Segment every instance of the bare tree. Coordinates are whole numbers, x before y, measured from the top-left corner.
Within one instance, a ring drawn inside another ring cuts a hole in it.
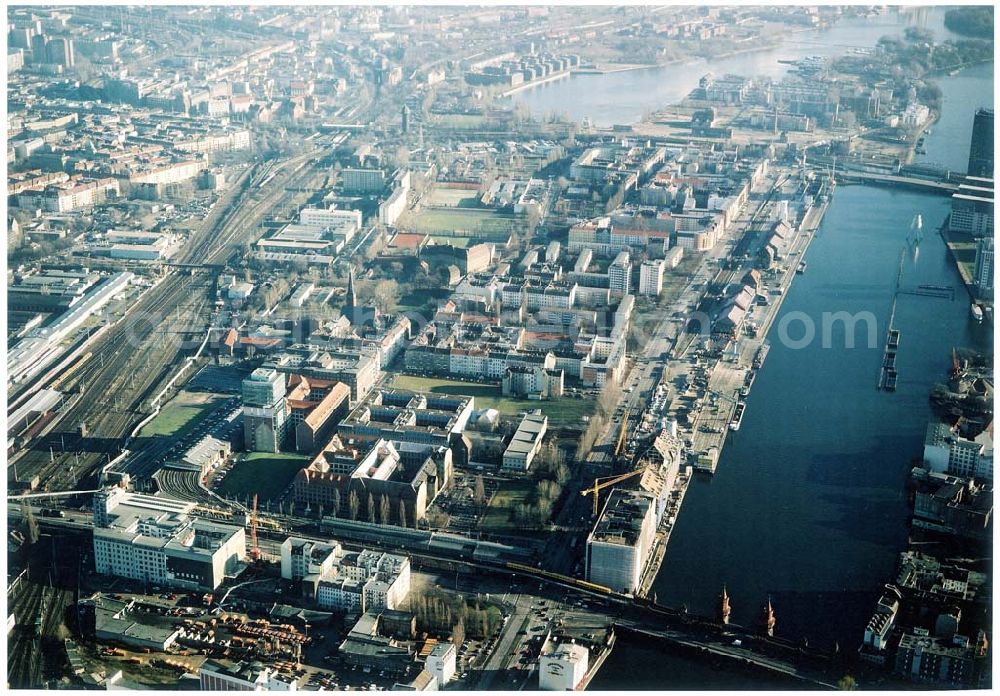
[[[353,521],[357,520],[360,502],[359,497],[356,491],[352,489],[349,493],[348,498],[349,519]]]
[[[366,508],[369,522],[374,524],[376,521],[376,512],[374,498],[371,492],[368,493]]]
[[[384,312],[391,312],[395,307],[400,297],[400,287],[397,281],[390,279],[379,280],[375,286],[373,294],[374,299],[378,307]]]
[[[474,496],[477,502],[481,504],[485,503],[486,497],[485,486],[483,476],[480,474],[476,476],[474,483]]]
[[[466,633],[463,619],[459,619],[459,621],[453,626],[452,631],[451,640],[456,647],[460,647],[464,642]]]
[[[386,525],[390,524],[391,507],[388,494],[383,494],[380,498],[380,522]]]
[[[31,508],[26,502],[22,501],[21,508],[21,514],[24,521],[25,529],[25,539],[28,544],[34,544],[38,541],[39,535],[39,529],[37,521]]]
[[[406,506],[404,499],[400,497],[398,504],[398,515],[399,525],[402,527],[408,527],[407,517]]]
[[[341,499],[341,495],[339,489],[334,489],[332,494],[331,507],[331,513],[333,517],[338,517],[340,513]]]

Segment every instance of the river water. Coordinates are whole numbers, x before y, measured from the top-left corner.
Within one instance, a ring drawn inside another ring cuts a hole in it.
[[[699,59],[667,66],[599,75],[578,75],[528,88],[515,94],[512,98],[527,105],[533,115],[540,118],[552,113],[562,114],[577,122],[587,116],[597,126],[636,123],[648,111],[659,109],[682,100],[696,87],[701,76],[708,72],[718,75],[733,73],[779,79],[790,67],[777,61],[798,59],[809,55],[838,56],[854,48],[872,48],[883,35],[900,36],[907,26],[917,25],[931,30],[938,41],[957,37],[943,26],[944,8],[915,8],[902,14],[894,12],[868,20],[859,18],[846,19],[829,29],[787,32],[780,45],[773,49],[745,53],[726,58],[709,60]]]
[[[967,171],[972,121],[975,108],[981,106],[992,106],[994,98],[993,63],[970,66],[954,76],[943,76],[937,80],[942,88],[942,109],[939,120],[932,126],[931,133],[925,140],[926,154],[915,156],[914,162],[931,163],[959,172]]]
[[[752,390],[740,432],[730,434],[715,476],[693,480],[653,589],[662,602],[711,615],[723,583],[729,588],[735,622],[753,625],[769,596],[776,609],[779,636],[856,650],[881,585],[891,578],[899,551],[905,546],[908,511],[904,488],[913,459],[920,457],[929,412],[928,389],[946,376],[952,346],[992,351],[992,327],[970,321],[968,296],[936,230],[948,214],[947,197],[865,186],[840,186],[807,256],[808,272],[795,280],[769,336],[772,348]],[[546,111],[546,103],[574,106],[572,116],[602,116],[618,123],[636,120],[645,108],[659,108],[684,96],[703,72],[735,70],[727,64],[675,72],[659,68],[657,80],[639,71],[567,80],[523,93],[534,109]],[[769,688],[782,683],[723,669],[649,645],[623,639],[591,685],[591,689]],[[941,119],[926,142],[928,154],[920,159],[962,171],[966,165],[974,109],[993,101],[993,64],[939,78],[944,95]],[[925,284],[955,287],[954,300],[900,294],[894,324],[901,330],[898,389],[894,394],[875,390],[900,258],[903,289]],[[820,34],[832,43],[871,45],[881,35],[903,32],[904,17],[873,26],[836,28]],[[875,346],[869,347],[865,321],[857,324],[855,348],[847,347],[844,323],[835,323],[825,343],[822,336],[823,314],[839,312],[875,320]],[[816,45],[754,54],[754,65],[765,68],[779,57],[822,53]],[[941,11],[933,9],[923,13],[924,24],[942,38]],[[911,245],[911,221],[918,212],[925,220],[920,243]],[[804,318],[817,328],[816,339],[799,348]],[[778,333],[785,317],[796,317],[783,343]],[[623,79],[639,90],[645,83],[647,92],[623,89]],[[650,104],[631,94],[652,94]]]

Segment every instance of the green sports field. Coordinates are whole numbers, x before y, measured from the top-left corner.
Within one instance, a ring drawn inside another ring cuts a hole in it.
[[[249,454],[244,461],[238,461],[222,481],[217,492],[224,496],[228,495],[242,498],[257,493],[261,502],[276,500],[292,481],[297,472],[308,464],[309,460],[308,456],[292,453],[277,453],[255,452]]]
[[[486,232],[507,230],[518,221],[515,217],[503,214],[487,209],[461,208],[426,208],[418,213],[412,222],[417,230],[431,233],[435,232],[452,231]]]

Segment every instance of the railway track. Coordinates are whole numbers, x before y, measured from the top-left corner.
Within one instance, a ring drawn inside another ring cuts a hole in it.
[[[160,491],[174,498],[189,502],[193,502],[211,507],[219,507],[219,500],[213,496],[200,485],[198,472],[167,467],[159,470],[154,476],[159,486]]]
[[[143,416],[143,399],[168,377],[185,352],[181,341],[171,340],[175,335],[203,336],[210,323],[213,280],[198,272],[184,273],[173,270],[155,287],[145,292],[125,317],[107,332],[86,360],[75,364],[74,374],[60,386],[68,392],[82,385],[86,391],[74,407],[61,417],[60,424],[18,462],[21,477],[38,475],[41,486],[51,491],[72,488],[83,478],[121,452],[124,436]],[[257,164],[246,173],[238,192],[193,237],[180,259],[187,264],[210,264],[227,260],[233,250],[256,237],[262,217],[280,200],[292,178],[305,176],[319,161],[321,151],[318,147],[284,161]],[[87,436],[80,435],[77,429],[80,422],[87,426]]]
[[[161,380],[166,367],[174,363],[184,351],[184,346],[166,334],[156,336],[169,321],[169,309],[190,300],[181,322],[186,328],[204,330],[200,326],[209,309],[208,284],[200,288],[190,282],[192,277],[173,274],[150,291],[129,315],[116,325],[84,366],[76,372],[66,386],[70,390],[82,386],[86,389],[75,407],[64,416],[59,426],[36,446],[34,451],[22,459],[22,471],[39,476],[41,482],[53,489],[77,483],[72,476],[88,470],[102,460],[115,456],[120,450],[120,441],[132,424],[142,417],[142,397]],[[79,435],[77,427],[81,422],[87,425],[87,436]]]
[[[41,619],[44,590],[43,586],[32,583],[26,583],[19,599],[14,605],[13,610],[17,621],[17,625],[8,640],[8,683],[15,688],[27,688],[38,684],[32,681],[33,675],[39,673],[41,665],[40,634],[35,622]]]

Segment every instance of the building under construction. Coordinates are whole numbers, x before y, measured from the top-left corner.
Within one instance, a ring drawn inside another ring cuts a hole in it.
[[[619,488],[612,492],[594,529],[587,540],[586,572],[588,581],[608,587],[615,591],[626,593],[634,592],[639,585],[653,545],[656,530],[655,503],[654,497],[643,491],[626,490]]]

